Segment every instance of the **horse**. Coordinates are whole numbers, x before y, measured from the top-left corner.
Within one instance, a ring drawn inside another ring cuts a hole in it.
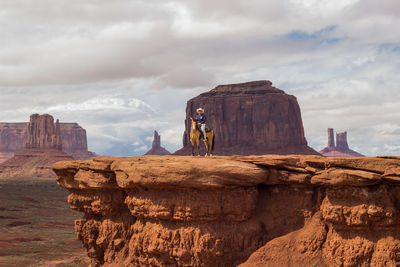
[[[197,120],[190,116],[191,122],[190,141],[192,145],[192,156],[194,156],[194,147],[195,141],[197,144],[198,156],[200,156],[199,144],[202,133],[199,129]],[[206,150],[206,152],[205,156],[212,156],[212,154],[214,147],[214,140],[215,136],[213,131],[211,130],[207,132],[206,133],[206,139],[204,142]]]

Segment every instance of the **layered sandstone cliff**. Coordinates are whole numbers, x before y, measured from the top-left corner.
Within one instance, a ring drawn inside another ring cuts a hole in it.
[[[356,158],[326,158],[319,156],[240,156],[204,158],[175,156],[109,157],[97,157],[87,161],[72,161],[58,162],[53,166],[59,185],[71,191],[68,198],[71,208],[85,213],[85,217],[75,222],[75,228],[94,266],[235,266],[241,264],[245,266],[397,266],[400,262],[400,193],[400,157]]]
[[[26,143],[27,139],[27,123],[0,123],[0,152],[12,152],[14,153],[21,150],[25,148]]]
[[[152,144],[152,148],[147,152],[146,151],[145,155],[167,155],[171,154],[171,153],[161,146],[161,138],[157,131],[154,131],[154,136]]]
[[[40,115],[38,114],[32,114],[30,117],[30,121],[27,126],[28,135],[28,139],[26,143],[26,149],[51,149],[62,150],[62,149],[59,120],[54,123],[54,119],[51,115],[47,114]]]
[[[24,149],[26,145],[27,135],[27,123],[0,123],[0,163],[1,163],[13,157],[16,152]]]
[[[336,146],[335,144],[334,133],[334,129],[332,128],[328,128],[328,146],[323,149],[324,150],[319,151],[320,154],[327,157],[361,157],[365,156],[355,151],[350,149],[347,140],[347,132],[340,132],[336,133]]]
[[[174,153],[180,155],[191,155],[191,146],[189,138],[191,125],[190,116],[195,117],[197,108],[201,107],[205,109],[205,113],[207,117],[207,123],[214,131],[216,136],[214,154],[221,155],[229,155],[238,154],[242,155],[261,154],[319,154],[309,147],[305,138],[300,109],[296,98],[272,86],[271,81],[257,81],[238,84],[221,85],[188,101],[186,109],[185,131],[183,137],[183,148]]]
[[[61,136],[62,140],[62,145],[63,151],[73,156],[74,159],[83,160],[96,156],[96,153],[89,151],[88,152],[87,137],[86,130],[77,123],[60,123]]]
[[[12,157],[17,152],[25,149],[28,138],[28,123],[22,122],[24,123],[0,123],[0,163]],[[71,155],[76,159],[87,159],[96,155],[95,153],[88,151],[86,130],[81,127],[78,123],[62,123],[61,121],[60,126],[61,146],[63,151]]]
[[[18,152],[13,155],[13,157],[5,161],[0,164],[0,178],[21,178],[54,177],[51,167],[55,162],[63,160],[73,160],[72,156],[62,151],[62,144],[60,130],[60,125],[58,120],[54,124],[54,118],[48,114],[38,115],[40,114],[34,114],[30,116],[30,121],[27,126],[27,136],[26,149]]]

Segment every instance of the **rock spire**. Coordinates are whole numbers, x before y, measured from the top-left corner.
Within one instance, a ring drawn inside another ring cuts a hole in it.
[[[336,146],[338,150],[348,150],[349,148],[347,141],[347,132],[340,132],[336,134]]]
[[[365,156],[349,148],[347,140],[347,132],[337,132],[336,135],[336,144],[335,146],[334,135],[334,129],[332,128],[328,128],[328,146],[319,152],[323,155],[327,157],[358,157]]]
[[[152,144],[152,148],[144,155],[167,155],[171,154],[170,152],[165,149],[166,148],[161,147],[161,138],[157,131],[154,131],[154,136]]]
[[[335,147],[334,138],[334,129],[332,128],[328,128],[328,146],[329,148],[333,148]]]

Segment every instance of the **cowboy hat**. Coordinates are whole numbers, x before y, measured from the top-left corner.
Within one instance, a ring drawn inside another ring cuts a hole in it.
[[[204,109],[203,108],[199,108],[195,110],[197,111],[196,112],[200,113],[204,113]]]

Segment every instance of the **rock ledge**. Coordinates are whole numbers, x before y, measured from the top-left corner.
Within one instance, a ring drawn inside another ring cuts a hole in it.
[[[86,161],[68,161],[58,162],[53,165],[59,185],[71,191],[68,200],[72,209],[84,212],[85,217],[75,222],[75,228],[94,266],[237,266],[310,266],[314,264],[332,266],[397,266],[400,261],[400,209],[400,157],[391,156],[372,158],[326,158],[319,156],[238,156],[205,158],[176,156],[108,157],[96,157]]]

